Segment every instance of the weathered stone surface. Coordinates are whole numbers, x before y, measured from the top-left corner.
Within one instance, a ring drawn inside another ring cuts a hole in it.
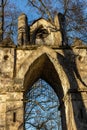
[[[5,37],[7,38],[3,39],[4,40],[0,42],[0,46],[7,47],[15,47],[16,46],[13,41],[12,41],[10,37]]]
[[[6,95],[4,94],[0,94],[0,130],[1,130],[5,129],[6,125],[6,112],[5,114],[6,110]]]
[[[65,27],[64,23],[65,25],[64,15],[63,15],[60,13],[56,15],[54,19],[54,22],[51,22],[42,18],[38,19],[39,20],[34,21],[32,25],[28,26],[27,20],[27,16],[25,14],[21,14],[18,19],[18,45],[34,44],[51,45],[55,45],[60,46],[64,44],[65,46],[66,42]]]
[[[35,22],[32,26],[30,26],[31,39],[31,43],[37,44],[48,45],[59,45],[57,46],[61,45],[62,39],[61,32],[59,31],[59,27],[58,29],[52,24],[48,21],[47,21],[44,19],[39,19],[39,20]]]
[[[2,48],[4,49],[0,48],[0,77],[8,78],[12,78],[13,76],[14,62],[14,49],[8,48]]]
[[[6,127],[7,129],[5,130],[12,130],[10,129],[18,130],[20,128],[21,124],[22,126],[21,130],[22,130],[23,126],[23,102],[22,101],[23,97],[23,93],[18,92],[15,92],[11,93],[7,93],[7,97],[6,102],[7,100],[6,105],[6,115],[7,119],[6,122]]]
[[[19,92],[6,92],[2,94],[0,92],[0,130],[13,130],[11,129],[18,130],[20,127],[20,130],[23,130],[23,103],[22,101],[23,97],[23,93]]]
[[[23,45],[27,44],[28,41],[29,43],[29,36],[28,33],[29,35],[28,31],[29,32],[28,28],[29,30],[28,25],[27,16],[23,13],[19,16],[18,21],[18,45]]]
[[[19,130],[17,129],[23,130],[23,93],[24,93],[31,87],[34,82],[40,78],[44,79],[45,80],[51,85],[58,96],[60,101],[60,108],[62,115],[62,124],[63,130],[86,130],[87,128],[86,122],[87,118],[86,110],[87,108],[87,50],[85,47],[84,49],[78,48],[72,48],[68,49],[56,48],[52,49],[52,47],[45,46],[41,45],[43,46],[31,47],[34,49],[28,48],[30,47],[20,48],[21,47],[15,48],[0,48],[0,71],[1,69],[0,78],[0,126],[0,130],[4,129],[5,130],[12,130],[10,129]],[[81,113],[82,115],[84,117],[81,117]]]
[[[24,114],[24,95],[34,83],[36,81],[40,78],[44,79],[46,81],[51,85],[58,96],[59,97],[60,105],[60,109],[62,116],[61,115],[62,125],[62,130],[87,130],[87,46],[84,46],[81,41],[75,41],[75,43],[72,47],[66,46],[61,46],[64,39],[62,35],[66,32],[61,31],[61,26],[59,22],[58,16],[54,18],[54,23],[52,23],[44,19],[40,19],[34,22],[30,27],[30,36],[28,34],[29,29],[28,31],[27,19],[25,14],[23,14],[19,17],[18,26],[18,43],[20,46],[16,47],[9,44],[8,42],[9,47],[7,47],[7,41],[4,46],[3,44],[0,48],[0,130],[23,130]],[[30,43],[30,42],[34,44],[30,44]],[[28,41],[29,39],[30,38],[30,41]]]

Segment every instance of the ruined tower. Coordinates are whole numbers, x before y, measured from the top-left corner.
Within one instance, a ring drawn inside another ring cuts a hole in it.
[[[59,46],[68,44],[67,43],[66,39],[65,24],[64,26],[65,22],[65,19],[63,14],[59,13],[54,17],[54,23],[51,23],[51,22],[47,20],[42,18],[38,19],[31,24],[33,25],[28,26],[27,20],[27,16],[25,14],[21,14],[18,19],[18,45],[23,45],[27,44],[27,45],[31,44],[32,46],[32,44],[36,45],[34,44],[50,45],[54,45]]]

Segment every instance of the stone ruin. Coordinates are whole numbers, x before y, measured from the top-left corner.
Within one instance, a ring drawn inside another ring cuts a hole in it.
[[[54,17],[54,21],[53,23],[42,18],[38,19],[39,20],[34,21],[32,25],[28,26],[28,22],[27,17],[25,14],[21,14],[18,19],[18,45],[30,45],[35,44],[33,45],[37,44],[35,45],[39,44],[44,45],[55,45],[57,46],[66,45],[67,41],[65,29],[65,19],[63,14],[59,13]]]
[[[73,45],[68,48],[65,46],[67,42],[64,28],[64,24],[63,22],[65,17],[60,14],[55,16],[54,23],[51,23],[46,20],[41,18],[36,21],[30,26],[28,26],[26,14],[21,14],[18,19],[18,46],[14,45],[11,39],[7,38],[2,41],[0,45],[0,130],[24,130],[24,116],[25,98],[24,96],[30,88],[40,77],[50,84],[56,93],[59,99],[60,105],[59,109],[60,109],[61,114],[62,130],[87,130],[87,46],[83,45],[81,41],[76,38]],[[64,44],[65,48],[61,47]]]

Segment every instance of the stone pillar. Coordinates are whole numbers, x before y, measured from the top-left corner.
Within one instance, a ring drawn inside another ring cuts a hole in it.
[[[18,45],[27,45],[29,41],[29,29],[28,25],[27,16],[25,14],[21,14],[18,19]]]
[[[62,35],[62,43],[63,45],[67,45],[68,43],[68,41],[66,33],[67,33],[66,30],[66,20],[65,16],[61,13],[58,13],[58,15],[60,26],[61,31]]]
[[[66,129],[64,128],[62,129],[67,130],[87,130],[87,89],[85,88],[83,89],[78,89],[80,90],[76,89],[70,89],[69,93],[65,96],[63,100],[65,109],[65,113],[66,119],[67,120],[63,120],[63,124],[64,122],[65,121],[66,123]]]
[[[60,32],[60,24],[58,16],[58,15],[59,14],[55,15],[54,19],[54,23],[57,28],[57,30],[58,28]]]
[[[59,19],[57,14],[56,16],[55,14],[54,21],[55,29],[56,31],[54,33],[55,40],[54,38],[55,42],[55,45],[61,46],[62,44],[62,35],[60,25]]]
[[[75,117],[74,113],[73,109],[74,111],[71,98],[71,95],[67,94],[64,98],[63,100],[65,109],[65,120],[63,120],[63,123],[67,122],[66,123],[66,128],[64,128],[65,126],[63,128],[63,130],[80,130],[78,129],[77,129],[75,120],[74,115]],[[62,114],[62,116],[63,116],[63,115]],[[63,124],[62,123],[62,125],[63,125]]]
[[[56,27],[60,33],[60,35],[56,35],[61,38],[60,43],[61,41],[61,45],[66,45],[68,41],[67,42],[66,31],[66,27],[65,23],[66,25],[65,16],[63,14],[59,13],[56,15],[55,15],[54,19],[54,23]]]

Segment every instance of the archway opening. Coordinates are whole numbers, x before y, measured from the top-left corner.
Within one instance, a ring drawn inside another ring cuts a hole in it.
[[[33,88],[32,87],[37,80],[38,82],[38,79],[42,79],[48,83],[51,87],[50,88],[56,93],[58,100],[59,98],[60,108],[59,106],[61,113],[61,119],[62,125],[62,129],[66,130],[66,119],[65,110],[63,102],[64,90],[62,89],[64,89],[62,85],[61,80],[59,76],[59,74],[56,68],[56,65],[49,55],[46,53],[44,53],[38,57],[37,58],[33,60],[34,61],[30,63],[26,73],[25,72],[24,83],[24,90],[25,88],[24,97],[24,103],[25,101],[24,105],[24,107],[27,101],[26,100],[26,95],[31,92],[29,91]]]
[[[25,95],[25,118],[24,116],[25,120],[25,130],[62,130],[61,123],[61,113],[59,109],[60,104],[58,98],[58,97],[55,92],[52,88],[48,83],[41,79],[38,80],[38,81],[33,84],[33,85],[30,89]]]

